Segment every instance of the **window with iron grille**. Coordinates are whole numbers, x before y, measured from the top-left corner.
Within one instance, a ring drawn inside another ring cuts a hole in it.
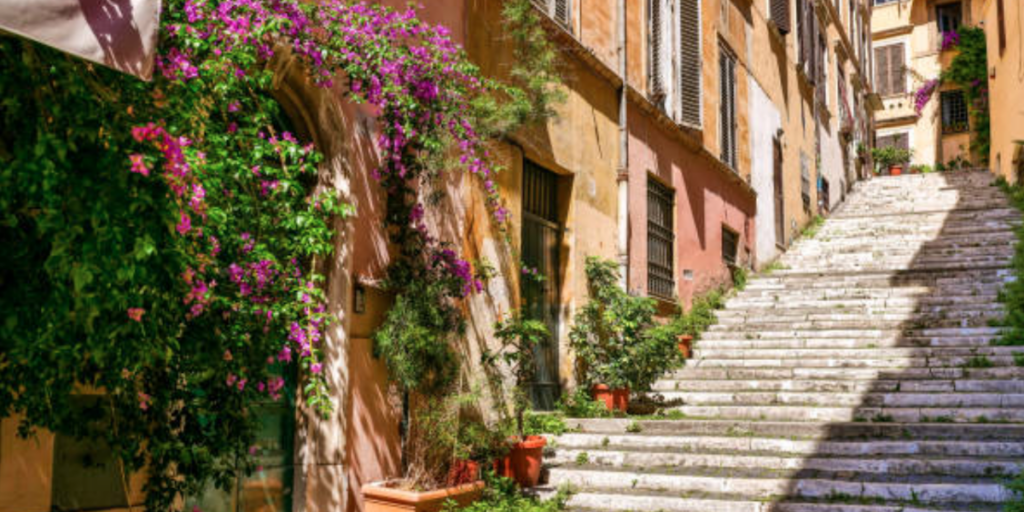
[[[673,228],[674,190],[649,177],[647,183],[648,209],[648,241],[647,245],[648,253],[648,294],[670,300],[675,295],[674,276],[674,232]]]
[[[736,113],[736,61],[734,55],[724,45],[720,45],[719,57],[720,105],[719,117],[721,157],[722,161],[735,171],[737,167]]]
[[[957,133],[969,131],[968,109],[963,91],[955,90],[957,91],[945,91],[940,93],[940,97],[942,118],[942,133]]]
[[[725,263],[732,266],[736,265],[738,253],[738,245],[739,237],[738,233],[723,225],[722,228],[722,258]]]
[[[566,28],[571,28],[570,22],[571,20],[571,0],[531,0],[534,4],[551,18]]]

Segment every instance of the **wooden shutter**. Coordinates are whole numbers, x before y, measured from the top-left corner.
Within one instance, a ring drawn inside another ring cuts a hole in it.
[[[680,4],[679,15],[679,41],[680,47],[679,56],[680,60],[679,73],[680,107],[680,119],[683,123],[694,126],[701,126],[701,110],[702,86],[701,73],[702,69],[700,13],[700,0],[679,0]]]
[[[570,20],[570,0],[553,0],[553,10],[552,15],[553,19],[567,27],[569,26]]]
[[[892,82],[889,90],[891,94],[901,94],[906,92],[906,84],[905,75],[906,71],[904,49],[903,43],[888,46],[890,53],[888,57],[889,72],[891,77]]]
[[[720,77],[720,130],[721,160],[736,170],[736,147],[737,143],[735,131],[736,125],[736,92],[735,61],[733,56],[724,46],[720,46],[720,67],[719,71]]]
[[[886,47],[874,48],[875,58],[875,81],[876,89],[879,94],[884,96],[889,94],[889,84],[888,57],[889,53]]]
[[[784,35],[789,33],[791,28],[790,21],[790,11],[789,4],[790,0],[771,0],[770,9],[771,20],[774,22],[780,33]]]
[[[811,19],[809,15],[809,7],[811,0],[798,0],[800,9],[799,14],[800,19],[799,23],[800,41],[800,60],[804,73],[808,78],[814,80],[810,70],[810,63],[812,59],[812,34]]]
[[[1005,51],[1006,43],[1005,15],[1004,13],[1004,0],[997,0],[997,12],[998,34],[998,43],[1000,52]]]
[[[664,94],[664,82],[662,79],[662,70],[664,58],[662,44],[663,35],[662,26],[664,13],[662,11],[662,0],[649,0],[649,81],[650,79],[649,91],[652,95],[657,96]]]

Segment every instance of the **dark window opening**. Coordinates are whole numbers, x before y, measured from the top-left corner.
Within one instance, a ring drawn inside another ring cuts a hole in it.
[[[954,32],[961,26],[962,17],[962,11],[960,2],[945,4],[936,7],[936,17],[939,33]]]
[[[738,258],[738,247],[739,237],[738,233],[723,225],[722,228],[722,257],[724,262],[731,266],[735,266]]]
[[[648,178],[648,286],[648,294],[663,298],[670,299],[674,297],[674,232],[673,227],[674,191],[652,178]]]
[[[942,119],[942,133],[959,133],[969,131],[969,126],[968,111],[965,96],[962,90],[941,92],[940,96]]]

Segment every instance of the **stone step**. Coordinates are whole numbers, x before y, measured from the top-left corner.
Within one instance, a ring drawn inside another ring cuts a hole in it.
[[[839,407],[790,405],[681,405],[668,408],[687,417],[728,419],[782,421],[842,422],[853,421],[879,421],[903,423],[931,422],[935,421],[955,423],[974,422],[1024,422],[1024,408],[1006,407],[886,407],[861,406]]]
[[[706,359],[742,359],[751,360],[774,359],[800,359],[804,360],[823,359],[877,359],[886,358],[899,359],[916,358],[987,357],[991,358],[1006,357],[1013,358],[1015,353],[1024,357],[1024,347],[1000,346],[954,347],[905,347],[883,348],[785,348],[766,346],[751,348],[718,347],[712,343],[699,343],[694,352],[693,360],[699,364]]]
[[[590,419],[568,418],[565,424],[575,432],[581,434],[611,435],[626,434],[639,428],[643,435],[656,435],[743,438],[779,438],[791,440],[806,440],[821,444],[828,453],[851,455],[872,453],[877,448],[885,454],[907,453],[912,447],[909,443],[922,443],[934,441],[994,441],[1002,443],[1015,443],[1024,441],[1024,424],[1000,424],[902,423],[834,422],[828,423],[754,420],[690,419],[654,419],[604,418]],[[949,445],[926,445],[938,447],[925,453],[941,455],[967,455],[973,453],[983,454],[988,452],[951,451],[940,447]],[[841,447],[877,440],[889,440],[889,445],[864,445],[864,451],[841,451]],[[830,449],[826,443],[852,441]],[[1014,446],[1006,445],[1003,450],[1017,450]]]
[[[867,358],[855,359],[822,357],[818,358],[788,358],[781,357],[753,359],[738,359],[708,358],[687,361],[687,368],[768,368],[772,367],[787,368],[821,369],[828,368],[857,369],[879,369],[900,370],[918,368],[940,369],[945,368],[960,368],[1009,367],[1016,366],[1017,360],[1012,356],[988,356],[986,360],[979,360],[970,356],[940,356],[930,357],[921,355],[893,358]]]
[[[899,457],[905,461],[921,460],[912,457],[943,460],[970,460],[963,457],[978,457],[984,459],[996,459],[1000,463],[1024,464],[1024,441],[942,440],[902,439],[898,440],[870,439],[837,440],[825,439],[795,439],[775,437],[728,436],[697,436],[650,434],[645,432],[630,434],[571,433],[555,437],[551,443],[552,449],[560,453],[566,450],[591,452],[602,451],[610,452],[627,450],[633,453],[670,453],[680,455],[711,454],[724,454],[732,456],[753,455],[773,455],[787,459],[798,459],[812,457],[877,462],[885,457]],[[701,465],[682,461],[677,463],[658,465]],[[574,455],[571,459],[563,458],[566,463],[578,460]],[[641,467],[656,465],[652,463],[636,465]],[[769,464],[765,467],[783,467],[777,464]]]
[[[708,330],[736,332],[740,333],[768,331],[780,331],[786,329],[792,329],[797,332],[804,330],[890,330],[940,328],[973,328],[989,326],[990,322],[995,316],[977,316],[979,317],[910,320],[896,319],[853,319],[831,320],[823,319],[796,321],[779,321],[772,318],[763,318],[755,322],[751,320],[742,324],[715,324]]]
[[[907,323],[924,322],[929,324],[947,322],[953,320],[980,320],[983,326],[990,319],[998,319],[1004,316],[1004,308],[997,306],[990,308],[941,308],[931,311],[917,311],[913,308],[902,311],[892,309],[880,310],[863,310],[839,308],[822,309],[777,308],[769,310],[725,310],[715,314],[719,324],[725,328],[733,325],[758,326],[766,323],[771,324],[809,322],[825,321],[838,322],[894,322]]]
[[[822,296],[821,292],[811,292],[803,294],[789,293],[754,292],[740,294],[728,300],[724,310],[759,310],[767,315],[772,310],[787,308],[796,309],[805,308],[814,310],[888,308],[904,310],[935,310],[951,307],[1002,309],[1003,305],[996,302],[998,294],[947,296],[918,296],[914,295],[862,297],[852,296]]]
[[[667,379],[684,380],[690,379],[711,380],[776,379],[789,380],[921,380],[969,379],[974,380],[1007,379],[1024,379],[1024,368],[1015,366],[984,368],[971,368],[955,367],[945,368],[923,367],[901,368],[852,368],[830,367],[813,368],[803,367],[710,367],[696,367],[688,365],[684,368],[669,373]]]
[[[769,348],[786,349],[871,349],[904,347],[913,348],[923,347],[966,348],[989,347],[997,336],[904,337],[899,335],[879,338],[809,338],[785,337],[759,338],[757,333],[746,339],[701,338],[697,343],[697,347],[702,350],[709,349],[725,350],[746,349],[765,349]]]
[[[751,500],[745,497],[712,493],[686,493],[682,495],[675,492],[625,492],[620,489],[593,489],[573,493],[566,503],[570,512],[656,511],[661,512],[963,512],[968,510],[972,512],[997,512],[999,507],[987,504],[974,504],[952,505],[948,509],[939,504],[932,505],[912,504],[880,500],[860,500],[850,496],[836,496],[832,499],[819,502],[781,498],[774,500]],[[554,491],[544,493],[550,496]]]
[[[738,406],[742,405],[763,406],[776,405],[791,406],[838,407],[925,408],[1024,408],[1024,394],[979,392],[919,392],[901,391],[863,393],[782,391],[699,391],[683,389],[659,392],[669,403],[699,406]]]
[[[654,384],[652,391],[660,393],[669,391],[690,392],[745,392],[762,391],[817,392],[842,393],[892,392],[896,391],[924,393],[929,392],[957,393],[1024,393],[1024,380],[1008,379],[962,379],[932,380],[793,380],[782,379],[766,380],[679,380],[661,379]]]
[[[544,463],[553,466],[566,466],[585,460],[587,464],[616,469],[641,468],[676,468],[711,469],[730,468],[753,469],[760,468],[807,473],[816,472],[898,475],[929,475],[971,477],[1014,477],[1024,466],[1024,457],[1010,458],[982,458],[978,457],[956,458],[940,458],[917,455],[901,457],[872,457],[868,458],[825,456],[816,453],[809,456],[794,455],[779,451],[779,447],[765,445],[765,453],[732,450],[714,453],[709,449],[694,451],[682,451],[674,446],[640,446],[627,448],[617,441],[614,450],[595,445],[568,448],[559,442],[558,446],[545,454]]]
[[[911,329],[893,328],[883,329],[879,328],[869,329],[796,329],[792,328],[774,329],[765,329],[752,333],[742,332],[733,328],[727,329],[717,325],[713,325],[701,335],[701,340],[726,339],[817,339],[847,339],[851,338],[881,340],[894,337],[915,338],[954,338],[984,336],[998,336],[1000,332],[998,327],[987,326],[963,328],[917,328]]]
[[[854,481],[847,479],[760,477],[739,473],[716,475],[686,474],[679,471],[669,472],[643,472],[611,470],[592,466],[549,468],[548,484],[556,487],[564,485],[582,489],[627,489],[643,491],[666,491],[679,493],[708,491],[745,496],[755,499],[770,499],[780,496],[821,499],[848,496],[858,498],[931,502],[974,502],[1001,503],[1010,498],[1010,493],[1005,487],[991,479],[962,479],[940,482],[924,481],[920,482]]]

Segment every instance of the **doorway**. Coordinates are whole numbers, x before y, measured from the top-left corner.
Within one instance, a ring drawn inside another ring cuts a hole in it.
[[[776,245],[783,249],[786,243],[785,238],[784,191],[783,166],[783,159],[781,143],[777,137],[773,141],[773,165],[774,187],[774,205]]]
[[[557,188],[559,178],[556,174],[529,161],[524,161],[522,190],[523,214],[521,235],[523,272],[520,281],[520,291],[523,313],[526,317],[544,322],[549,332],[548,343],[536,348],[537,366],[531,396],[534,408],[538,410],[552,410],[560,396],[559,370],[560,284],[560,248],[563,228],[559,222]]]

